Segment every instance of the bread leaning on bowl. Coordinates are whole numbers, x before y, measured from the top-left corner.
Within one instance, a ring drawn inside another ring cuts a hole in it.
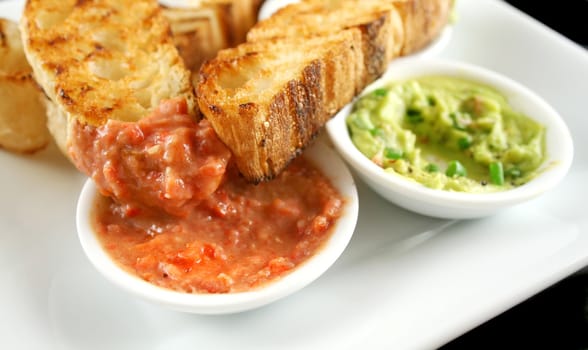
[[[102,0],[98,1],[54,0],[28,0],[25,6],[20,25],[26,56],[32,67],[35,78],[43,89],[49,100],[48,114],[50,130],[57,143],[66,148],[70,136],[69,130],[75,122],[99,126],[111,119],[123,121],[136,121],[151,114],[163,99],[184,98],[187,102],[189,111],[197,113],[196,103],[189,72],[185,67],[174,45],[169,25],[156,1],[146,0]]]
[[[316,136],[323,125],[332,115],[354,97],[365,75],[361,48],[361,32],[355,28],[324,36],[302,37],[285,40],[278,39],[252,43],[246,43],[233,48],[220,51],[216,57],[203,65],[200,71],[200,82],[197,89],[198,101],[201,110],[211,123],[220,139],[230,148],[240,172],[250,181],[257,182],[273,178]]]
[[[211,122],[220,138],[231,150],[238,167],[244,177],[253,182],[268,180],[280,173],[312,140],[328,120],[367,85],[382,74],[391,60],[398,56],[411,53],[432,41],[440,32],[448,18],[452,0],[303,0],[280,9],[270,17],[257,23],[248,33],[247,42],[231,49],[223,50],[201,67],[197,89],[198,103],[203,114]]]

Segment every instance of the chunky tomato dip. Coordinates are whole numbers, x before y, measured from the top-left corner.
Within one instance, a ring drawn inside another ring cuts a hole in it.
[[[188,293],[223,293],[247,291],[263,285],[286,274],[314,255],[329,238],[332,225],[341,214],[344,200],[327,178],[304,157],[299,157],[280,175],[272,181],[256,185],[245,182],[230,159],[230,153],[205,120],[196,123],[186,113],[185,104],[177,101],[165,102],[153,115],[137,123],[109,122],[104,127],[76,126],[70,150],[77,166],[92,177],[105,196],[97,196],[92,222],[99,239],[114,260],[131,273],[158,286]]]
[[[278,178],[270,182],[255,185],[245,182],[233,166],[228,170],[225,180],[217,190],[191,210],[188,215],[180,219],[164,212],[146,211],[129,218],[120,204],[107,197],[99,197],[93,217],[95,229],[104,246],[115,260],[130,271],[153,284],[172,289],[192,293],[219,293],[245,291],[255,288],[288,272],[314,254],[329,237],[330,227],[340,215],[343,202],[340,196],[325,177],[307,161],[301,158],[292,163]]]
[[[170,100],[162,103],[153,114],[135,123],[110,120],[104,126],[96,127],[75,123],[69,148],[73,161],[80,170],[90,176],[105,195],[111,196],[125,204],[125,209],[129,215],[141,211],[143,207],[160,208],[169,213],[180,216],[185,215],[193,205],[206,198],[216,190],[222,178],[231,155],[230,151],[218,138],[207,120],[203,120],[197,123],[187,113],[187,106],[184,100]]]

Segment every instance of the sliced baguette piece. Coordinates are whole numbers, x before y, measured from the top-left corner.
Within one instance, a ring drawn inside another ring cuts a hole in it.
[[[356,28],[360,30],[362,35],[361,47],[365,58],[365,76],[363,80],[363,86],[367,85],[382,74],[391,60],[399,55],[402,48],[404,35],[404,27],[398,12],[394,6],[394,1],[381,0],[307,0],[285,6],[268,18],[257,23],[247,34],[247,40],[251,42],[266,40],[272,38],[317,35],[322,35],[351,28]]]
[[[239,170],[248,181],[259,182],[273,178],[310,143],[328,119],[353,98],[364,75],[363,56],[361,49],[361,33],[357,28],[321,36],[271,39],[260,42],[245,43],[233,48],[221,50],[215,58],[205,63],[200,69],[200,79],[197,89],[198,103],[202,112],[211,123],[220,138],[231,150]]]
[[[248,41],[256,41],[274,37],[316,34],[353,27],[360,27],[364,34],[364,54],[368,57],[383,57],[383,63],[379,66],[384,68],[391,59],[411,54],[420,50],[437,38],[448,23],[453,6],[454,0],[303,0],[281,9],[265,20],[259,22],[251,29],[247,36]],[[376,74],[378,65],[373,58],[366,62],[373,72],[372,77]]]
[[[162,14],[160,7],[155,0],[102,0],[88,1],[66,0],[28,0],[25,6],[20,25],[26,56],[32,67],[36,79],[50,99],[66,117],[67,121],[56,124],[69,126],[75,121],[96,126],[102,125],[110,119],[125,121],[136,121],[148,115],[165,99],[180,97],[186,99],[190,111],[195,113],[195,98],[189,72],[185,67],[174,45],[169,25]]]
[[[32,76],[32,70],[27,61],[24,53],[17,23],[0,18],[0,146],[11,151],[21,153],[31,153],[42,149],[52,140],[47,130],[45,111],[41,102],[42,93]]]

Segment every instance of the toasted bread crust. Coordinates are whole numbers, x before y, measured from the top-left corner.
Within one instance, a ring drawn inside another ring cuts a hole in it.
[[[222,141],[230,148],[241,173],[250,181],[257,182],[273,178],[309,144],[329,118],[355,95],[361,78],[364,74],[362,67],[363,55],[360,49],[361,33],[357,30],[349,30],[322,37],[284,39],[273,39],[262,42],[246,43],[230,49],[220,51],[217,57],[205,63],[200,72],[200,82],[197,88],[199,106],[211,123]],[[284,60],[294,49],[304,53],[297,57]],[[264,86],[270,80],[275,80],[271,87]]]
[[[20,23],[26,55],[33,68],[35,77],[49,98],[60,106],[67,115],[76,120],[93,125],[101,125],[110,119],[134,121],[148,115],[164,99],[174,97],[185,97],[192,112],[195,106],[195,99],[189,73],[184,66],[173,42],[169,25],[163,16],[156,1],[146,0],[111,0],[89,1],[63,0],[28,0]]]
[[[364,52],[366,71],[366,75],[363,81],[363,86],[366,86],[382,75],[390,61],[397,55],[394,42],[389,39],[393,38],[393,15],[391,11],[386,11],[378,14],[379,16],[372,21],[358,26],[362,33],[362,47]]]

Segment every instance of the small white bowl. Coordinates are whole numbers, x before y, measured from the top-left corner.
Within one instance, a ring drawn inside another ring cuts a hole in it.
[[[179,311],[201,314],[223,314],[239,312],[260,307],[287,296],[303,288],[319,277],[335,262],[345,249],[354,231],[358,215],[358,198],[355,183],[347,167],[334,150],[322,140],[317,140],[314,145],[307,150],[305,154],[332,182],[346,200],[342,215],[332,228],[332,236],[316,254],[285,276],[257,289],[251,291],[225,294],[189,294],[161,288],[123,270],[106,252],[94,233],[90,221],[90,214],[98,192],[92,180],[87,180],[81,192],[77,205],[76,222],[79,239],[85,253],[96,269],[115,285],[140,298]]]
[[[350,114],[354,101],[342,109],[326,126],[330,139],[344,159],[356,170],[358,175],[375,191],[383,197],[401,207],[424,215],[443,218],[458,219],[476,218],[491,215],[502,209],[534,198],[557,185],[564,177],[570,168],[573,157],[573,146],[571,134],[560,115],[539,96],[524,86],[502,75],[484,68],[470,64],[439,59],[405,58],[393,62],[383,76],[365,89],[361,95],[368,93],[393,81],[400,81],[420,76],[433,75],[453,76],[478,82],[493,87],[504,95],[515,110],[524,114],[546,126],[546,143],[547,157],[538,176],[523,186],[501,192],[476,194],[431,189],[413,181],[386,172],[363,155],[352,142],[346,124],[346,118]]]

